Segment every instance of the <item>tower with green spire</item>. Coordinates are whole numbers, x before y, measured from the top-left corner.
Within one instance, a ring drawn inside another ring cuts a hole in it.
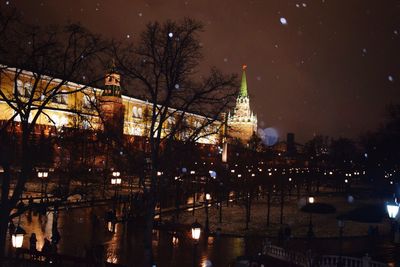
[[[247,86],[246,71],[247,65],[243,65],[242,70],[243,68],[241,84],[239,93],[238,97],[241,98],[246,98],[248,97]]]
[[[112,61],[105,76],[105,81],[104,88],[102,94],[100,98],[100,108],[102,119],[104,123],[104,130],[109,134],[117,137],[122,136],[123,132],[124,124],[124,107],[122,102],[121,91],[121,87],[120,80],[121,76],[117,69],[114,61]]]
[[[246,73],[247,65],[242,65],[242,76],[240,88],[236,101],[236,105],[232,113],[229,113],[227,122],[229,129],[228,133],[230,137],[238,138],[244,142],[246,142],[250,139],[254,132],[257,132],[257,117],[252,111],[250,107],[250,100],[248,92]]]

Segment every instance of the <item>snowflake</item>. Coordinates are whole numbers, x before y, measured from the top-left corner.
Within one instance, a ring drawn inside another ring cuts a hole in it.
[[[173,37],[173,33],[171,32],[167,35],[171,38]]]
[[[223,60],[224,62],[228,62],[228,58],[224,58]]]
[[[142,11],[141,13],[140,11],[138,14],[139,17],[142,17],[143,15]]]
[[[127,34],[126,37],[127,38],[129,39],[130,38],[130,34]]]
[[[287,21],[286,18],[282,17],[280,19],[280,23],[283,25],[287,25]]]
[[[388,78],[389,81],[392,82],[394,81],[394,79],[392,75],[389,75]]]

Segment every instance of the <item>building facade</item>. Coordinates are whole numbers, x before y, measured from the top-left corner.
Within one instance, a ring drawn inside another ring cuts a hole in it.
[[[149,129],[151,121],[151,112],[152,103],[122,94],[121,81],[121,76],[113,65],[109,69],[105,78],[103,89],[88,86],[72,82],[65,82],[52,77],[42,77],[33,96],[31,92],[32,84],[38,82],[33,72],[4,67],[0,75],[0,88],[7,98],[14,104],[23,104],[31,101],[41,103],[42,96],[50,92],[52,87],[56,88],[61,86],[58,92],[45,106],[43,114],[39,115],[36,123],[45,134],[55,129],[59,129],[63,127],[72,128],[77,127],[87,129],[104,130],[114,135],[135,136],[145,137],[149,135]],[[237,98],[236,106],[232,114],[227,116],[228,131],[226,136],[239,138],[244,141],[248,140],[257,129],[257,119],[251,110],[247,90],[245,67],[243,67],[243,72],[240,92]],[[197,139],[197,143],[210,144],[218,144],[223,141],[221,137],[226,135],[222,126],[224,120],[214,122],[203,129],[212,133],[210,134],[203,134]],[[0,122],[12,121],[17,122],[21,120],[9,103],[0,95]],[[195,114],[185,112],[185,120],[190,126],[188,131],[200,126],[208,118]],[[175,124],[174,119],[172,115],[163,123],[163,130],[164,134],[168,133],[168,128]],[[180,133],[177,139],[183,140],[191,133]],[[35,117],[36,111],[31,109],[28,122]]]

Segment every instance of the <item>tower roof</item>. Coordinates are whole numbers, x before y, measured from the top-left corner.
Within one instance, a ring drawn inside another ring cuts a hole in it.
[[[113,58],[109,64],[108,69],[108,73],[115,73],[119,74],[118,70],[115,63],[115,59]]]
[[[248,97],[247,85],[246,74],[245,70],[246,72],[247,65],[243,65],[242,68],[243,72],[242,73],[242,77],[240,89],[238,97]]]

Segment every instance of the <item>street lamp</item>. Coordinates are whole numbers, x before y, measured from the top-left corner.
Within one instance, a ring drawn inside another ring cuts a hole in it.
[[[208,233],[209,231],[209,215],[208,204],[210,199],[211,201],[211,195],[205,191],[205,211],[206,215],[205,228],[205,232]],[[210,177],[216,180],[217,174],[214,170],[210,170],[209,173]],[[207,191],[209,180],[209,179],[207,176],[206,184],[205,187]]]
[[[193,267],[197,266],[196,265],[196,254],[197,250],[198,242],[200,238],[201,232],[201,226],[196,220],[191,226],[191,235],[194,242],[193,251]]]
[[[46,171],[38,171],[37,175],[41,180],[41,200],[43,203],[43,198],[45,194],[46,196],[46,190],[44,186],[44,178],[45,180],[48,176],[48,172]]]
[[[116,207],[115,207],[117,200],[117,194],[118,186],[121,184],[122,180],[120,177],[120,172],[116,171],[113,171],[112,173],[111,184],[114,185],[115,189],[114,194],[114,212]]]
[[[121,178],[119,178],[120,176],[120,172],[114,171],[112,173],[113,178],[112,176],[111,180],[111,184],[113,185],[117,185],[121,184]]]
[[[399,206],[397,202],[388,202],[386,205],[387,210],[389,218],[393,221],[392,222],[394,229],[394,242],[397,243],[399,242],[399,228],[398,223],[396,219],[397,216],[399,211]]]
[[[21,248],[23,244],[24,234],[25,236],[26,232],[20,225],[18,225],[15,230],[13,234],[12,235],[12,246],[17,249]]]
[[[209,231],[209,212],[208,210],[209,202],[211,199],[211,195],[208,193],[206,193],[205,196],[205,209],[206,215],[205,228],[205,232],[208,233]]]
[[[310,207],[310,213],[309,222],[309,226],[307,234],[310,239],[314,236],[313,228],[312,217],[312,207]],[[313,196],[309,196],[308,199],[308,204],[313,205],[315,201],[315,198]]]

